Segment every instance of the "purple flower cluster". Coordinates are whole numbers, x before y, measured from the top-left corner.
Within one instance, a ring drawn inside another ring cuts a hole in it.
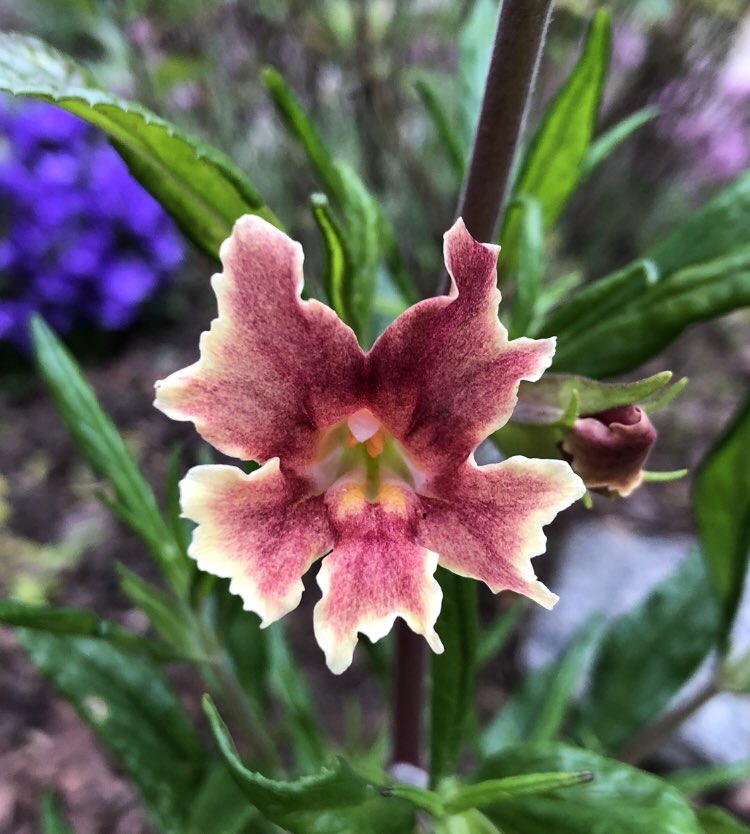
[[[24,349],[28,345],[27,322],[31,313],[40,312],[51,326],[64,333],[83,323],[107,330],[124,329],[134,321],[143,302],[162,286],[183,258],[183,245],[171,221],[159,205],[130,175],[124,163],[102,135],[75,117],[50,105],[34,103],[0,108],[0,340],[7,340]]]

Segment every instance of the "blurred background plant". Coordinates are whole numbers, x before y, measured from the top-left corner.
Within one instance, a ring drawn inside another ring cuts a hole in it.
[[[226,152],[251,179],[293,235],[305,244],[307,276],[318,290],[327,265],[308,195],[331,182],[326,167],[316,171],[290,122],[284,82],[263,68],[277,67],[315,122],[323,143],[362,177],[396,231],[403,263],[371,266],[378,287],[374,316],[381,323],[401,309],[397,273],[409,275],[419,296],[433,293],[442,273],[440,238],[453,219],[490,54],[497,3],[489,0],[449,3],[427,0],[304,0],[28,1],[22,4],[0,0],[0,27],[37,35],[85,63],[103,85],[139,102]],[[195,358],[196,339],[214,307],[206,278],[213,268],[204,254],[184,247],[166,214],[132,179],[102,135],[58,109],[7,99],[1,110],[0,332],[5,356],[26,345],[25,320],[30,310],[41,310],[53,328],[69,333],[96,390],[152,484],[166,483],[172,445],[183,443],[182,467],[208,456],[202,443],[150,410],[152,381]],[[621,269],[645,253],[750,163],[750,18],[743,0],[623,0],[612,2],[613,52],[595,133],[610,145],[592,145],[584,165],[585,176],[556,223],[542,232],[544,286],[566,292]],[[7,484],[0,540],[0,585],[4,593],[29,601],[52,600],[86,608],[144,634],[145,618],[121,588],[112,566],[116,561],[152,580],[156,575],[131,536],[100,509],[101,481],[84,474],[75,450],[33,374],[14,360],[0,409],[0,454]],[[646,487],[615,507],[600,501],[586,522],[564,521],[554,541],[566,542],[535,564],[544,578],[555,570],[575,610],[554,635],[528,616],[480,679],[479,704],[488,717],[518,685],[526,665],[554,661],[564,683],[584,653],[582,640],[555,662],[586,606],[619,614],[669,574],[693,537],[688,480]],[[0,685],[17,693],[0,719],[8,745],[0,750],[0,829],[32,832],[39,789],[52,783],[62,792],[82,834],[102,828],[117,833],[148,831],[128,785],[104,767],[65,709],[38,682],[5,631]],[[696,326],[645,367],[648,373],[670,367],[692,385],[654,421],[663,429],[649,466],[658,469],[694,468],[743,395],[750,377],[750,318],[745,309]],[[584,0],[560,0],[555,9],[527,133],[530,137],[577,59],[585,22],[601,4]],[[385,717],[377,689],[359,665],[339,687],[347,705],[347,731],[342,734],[338,704],[320,709],[322,721],[360,761],[377,759]],[[650,754],[655,768],[724,762],[706,739],[721,731],[727,749],[734,730],[717,721]],[[292,643],[317,694],[331,690],[306,630],[308,611],[289,623]],[[511,698],[509,713],[492,724],[486,750],[498,749],[534,716]],[[179,669],[172,673],[193,716],[199,685]],[[272,699],[291,668],[276,644],[272,661]],[[603,720],[585,699],[576,732],[600,731]],[[490,622],[508,607],[508,600],[482,597],[483,620]],[[750,811],[747,786],[720,797],[740,813]],[[747,708],[733,706],[731,725],[750,724]],[[117,330],[99,354],[95,330]],[[48,740],[65,738],[73,759]],[[512,302],[513,282],[506,274],[502,292]],[[607,592],[623,596],[622,606],[607,603]],[[529,688],[548,689],[542,673]],[[726,784],[716,775],[698,787]],[[743,781],[744,769],[725,781]]]

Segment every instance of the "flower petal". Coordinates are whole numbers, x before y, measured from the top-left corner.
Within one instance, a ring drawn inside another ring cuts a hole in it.
[[[201,569],[217,576],[231,579],[229,590],[243,599],[245,609],[258,613],[264,627],[298,606],[303,588],[301,577],[315,560],[331,547],[333,536],[322,498],[308,494],[309,485],[301,479],[287,477],[280,471],[278,459],[273,459],[248,476],[237,467],[222,465],[197,466],[191,469],[181,483],[181,504],[184,516],[198,523],[188,552]]]
[[[401,616],[414,632],[423,634],[434,651],[443,652],[442,644],[434,628],[441,606],[442,592],[434,576],[438,559],[436,554],[415,543],[414,511],[417,498],[410,490],[391,484],[382,485],[377,503],[369,503],[360,487],[352,483],[339,483],[325,496],[336,533],[335,549],[323,561],[317,580],[324,594],[314,610],[315,635],[326,656],[328,667],[336,674],[343,672],[351,663],[359,631],[375,642],[389,632],[397,616]]]
[[[158,383],[155,405],[175,420],[192,420],[200,434],[217,449],[231,456],[262,461],[281,455],[285,468],[303,466],[311,456],[317,429],[337,422],[356,409],[359,400],[355,393],[366,361],[353,333],[329,308],[317,301],[301,301],[303,252],[299,244],[257,216],[242,216],[219,251],[224,269],[211,280],[218,300],[218,317],[201,337],[201,360]]]
[[[535,576],[530,559],[545,551],[546,540],[541,528],[552,521],[556,514],[582,496],[585,490],[582,482],[564,461],[528,459],[518,456],[497,464],[480,467],[470,463],[427,484],[431,497],[423,497],[418,541],[440,555],[440,565],[458,574],[484,581],[494,593],[508,589],[527,596],[550,609],[558,599]]]
[[[508,342],[507,332],[497,317],[500,294],[496,286],[496,264],[499,247],[475,242],[460,219],[445,235],[445,261],[452,279],[451,294],[420,302],[407,310],[382,333],[369,354],[371,397],[374,411],[415,460],[418,467],[430,471],[464,462],[479,443],[508,420],[516,402],[520,380],[536,380],[551,363],[555,345],[554,339],[534,340],[523,338]]]

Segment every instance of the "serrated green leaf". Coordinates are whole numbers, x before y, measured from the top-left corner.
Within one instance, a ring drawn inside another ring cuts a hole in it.
[[[709,578],[721,604],[722,638],[726,640],[742,596],[748,565],[748,552],[750,548],[750,398],[748,398],[700,466],[695,480],[693,492],[693,506],[701,549],[705,560]]]
[[[589,771],[593,776],[593,782],[546,794],[508,800],[487,808],[484,813],[503,830],[512,834],[646,834],[701,834],[701,829],[687,800],[674,788],[651,774],[602,757],[592,752],[561,744],[522,745],[506,750],[482,763],[475,778],[481,780],[548,771]]]
[[[605,752],[616,752],[637,732],[654,720],[692,675],[714,645],[718,636],[718,608],[709,588],[705,567],[698,551],[693,551],[667,579],[660,583],[640,605],[612,621],[600,642],[591,673],[589,689],[581,703],[578,719],[578,730],[581,737],[594,735]]]
[[[439,567],[436,576],[442,588],[443,602],[436,629],[445,647],[444,654],[432,654],[432,684],[430,722],[430,784],[434,786],[443,778],[451,774],[465,741],[465,726],[473,700],[475,682],[478,629],[476,586],[474,582]]]
[[[278,221],[256,190],[225,155],[135,103],[129,102],[101,88],[87,70],[67,56],[34,37],[12,33],[0,33],[0,89],[19,95],[29,96],[55,104],[106,132],[132,173],[172,216],[183,232],[212,257],[217,258],[219,246],[229,235],[235,220],[245,213],[256,214],[279,226]]]
[[[548,229],[554,224],[577,186],[593,133],[609,59],[610,29],[609,14],[604,10],[599,10],[593,17],[580,58],[566,81],[549,106],[541,123],[527,150],[514,185],[514,195],[536,199],[540,205],[544,228]],[[519,209],[511,206],[505,214],[501,235],[501,242],[505,258],[499,267],[513,273],[517,270],[521,219]]]
[[[41,834],[76,834],[64,818],[53,795],[49,793],[45,793],[42,797],[39,814],[39,821]]]
[[[127,653],[103,641],[90,638],[56,635],[19,628],[18,636],[33,665],[75,709],[137,787],[152,818],[164,834],[182,834],[189,805],[202,778],[206,755],[185,713],[156,666],[139,656]]]
[[[587,177],[626,140],[641,127],[651,121],[659,115],[658,108],[649,106],[642,109],[625,118],[591,143],[585,156],[581,168],[581,180]]]
[[[553,740],[563,723],[570,708],[574,689],[583,667],[600,632],[598,621],[584,624],[561,656],[546,666],[529,674],[519,688],[501,708],[483,734],[482,748],[485,755],[490,755],[502,749],[524,741],[540,742]]]
[[[292,781],[273,780],[245,768],[239,759],[223,722],[208,696],[204,696],[204,709],[223,760],[247,798],[266,819],[295,834],[385,834],[399,834],[410,830],[409,825],[413,818],[413,809],[406,803],[395,797],[386,798],[349,767],[342,759],[338,759],[333,767],[314,776],[303,777]]]
[[[152,490],[141,473],[117,430],[102,409],[93,390],[83,377],[73,357],[41,318],[35,316],[31,321],[31,332],[37,366],[53,397],[58,411],[68,431],[92,469],[107,479],[122,510],[121,517],[132,518],[133,529],[144,541],[155,557],[164,577],[174,588],[184,592],[187,588],[193,568],[163,519]]]
[[[745,825],[722,809],[710,806],[697,810],[697,816],[704,834],[750,834],[750,827]]]
[[[174,659],[177,655],[170,647],[133,633],[111,621],[102,619],[92,612],[80,609],[33,605],[10,599],[1,599],[0,604],[0,623],[16,627],[39,630],[54,634],[96,638],[130,650],[143,653],[156,659]]]

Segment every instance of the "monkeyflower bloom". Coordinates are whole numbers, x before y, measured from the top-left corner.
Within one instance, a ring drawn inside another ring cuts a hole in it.
[[[438,563],[457,574],[485,582],[494,593],[508,588],[551,608],[557,597],[535,578],[530,559],[546,548],[542,527],[583,494],[584,486],[566,462],[513,457],[499,464],[477,466],[472,455],[478,444],[507,421],[515,404],[520,380],[536,380],[551,363],[555,340],[509,339],[496,314],[501,296],[496,288],[497,247],[475,242],[460,219],[445,236],[445,261],[452,280],[450,294],[417,303],[398,317],[365,354],[351,329],[321,302],[301,300],[303,252],[300,245],[256,216],[242,216],[220,251],[223,271],[213,278],[219,314],[201,340],[201,359],[157,384],[156,406],[173,419],[193,421],[199,433],[222,453],[263,464],[251,474],[229,465],[201,465],[190,470],[181,485],[182,513],[197,523],[189,552],[202,570],[231,579],[230,589],[267,625],[294,609],[301,599],[303,573],[325,553],[317,578],[323,594],[314,611],[314,631],[331,670],[338,674],[350,666],[359,631],[375,641],[387,634],[398,615],[438,653],[443,649],[435,628],[443,597],[434,575]]]
[[[627,405],[610,409],[591,415],[577,418],[561,442],[562,450],[576,472],[580,475],[587,487],[611,497],[629,496],[643,481],[643,468],[657,436],[656,430],[645,411],[637,405]]]

